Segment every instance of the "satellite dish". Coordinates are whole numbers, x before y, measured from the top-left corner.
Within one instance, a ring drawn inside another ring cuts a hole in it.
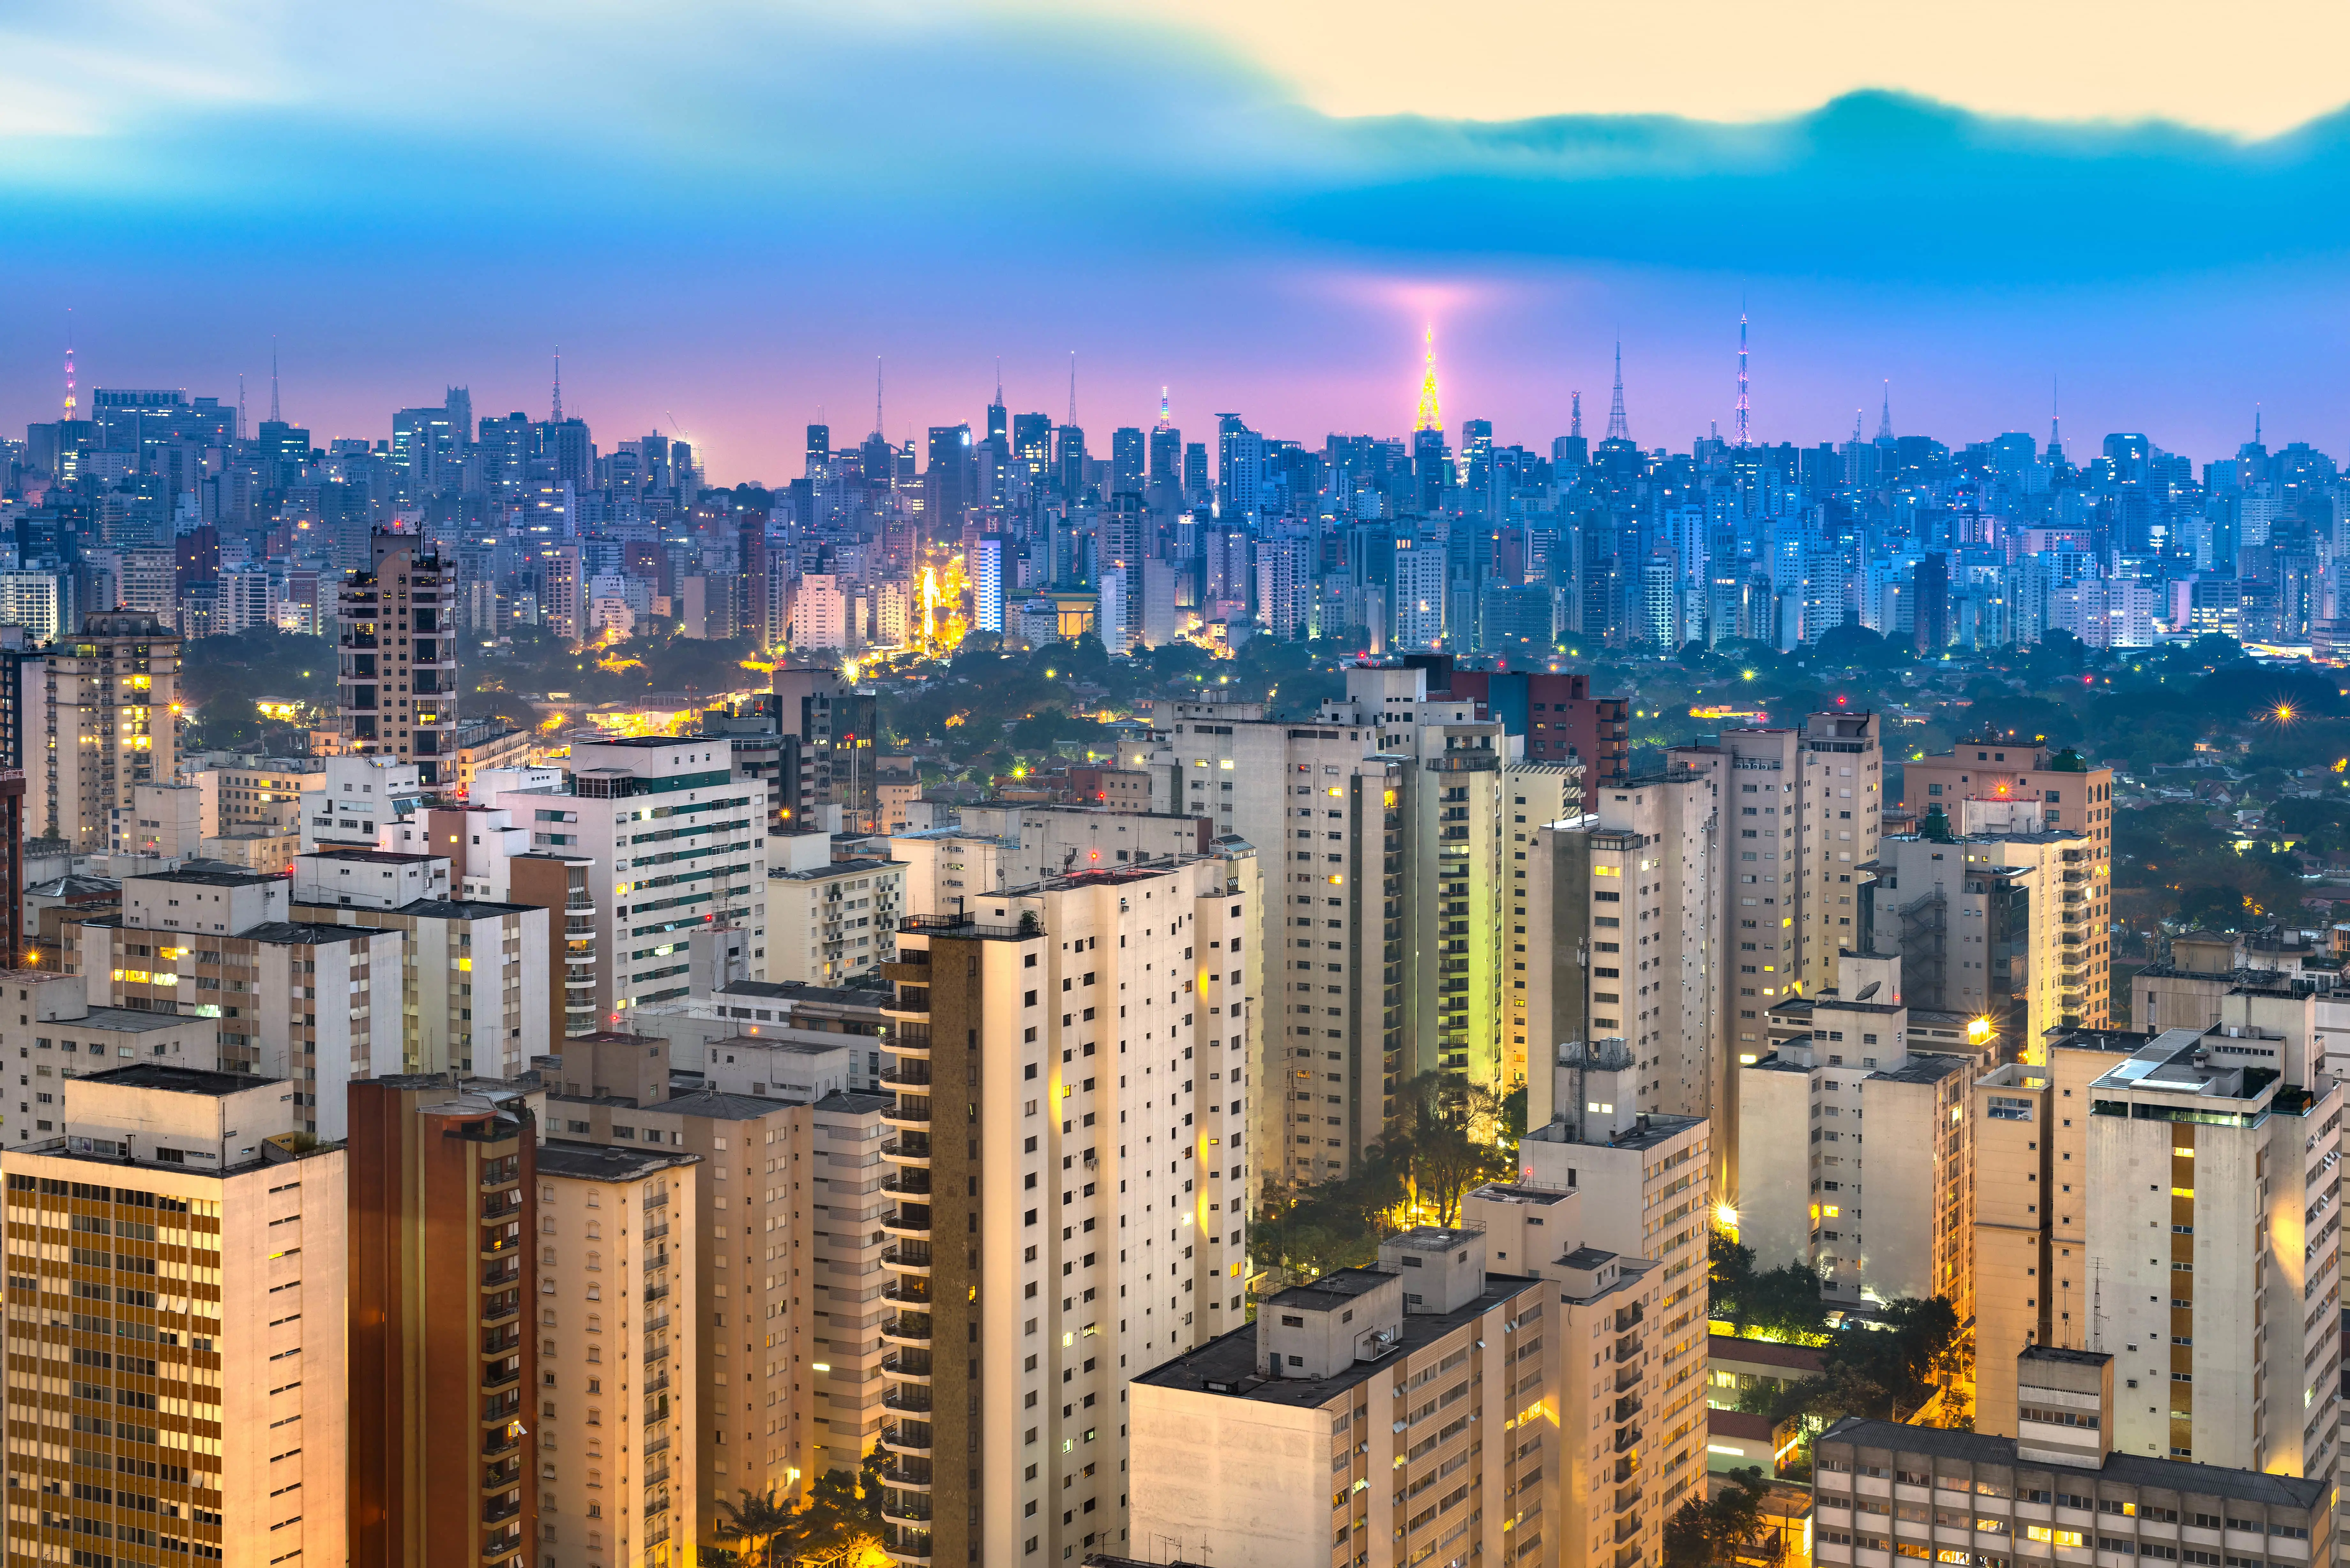
[[[1856,993],[1855,1001],[1865,1002],[1877,992],[1881,986],[1882,981],[1872,981]]]

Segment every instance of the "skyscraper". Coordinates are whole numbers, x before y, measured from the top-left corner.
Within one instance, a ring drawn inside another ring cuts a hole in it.
[[[109,611],[85,616],[79,636],[61,638],[49,648],[42,666],[43,795],[34,813],[46,823],[47,834],[82,852],[99,852],[108,844],[113,811],[131,806],[138,784],[170,783],[175,775],[178,722],[177,680],[182,640],[155,618],[143,613]]]
[[[377,531],[371,536],[372,570],[352,574],[338,596],[338,679],[343,722],[354,754],[388,756],[417,764],[421,783],[454,784],[457,698],[455,568],[417,535]]]

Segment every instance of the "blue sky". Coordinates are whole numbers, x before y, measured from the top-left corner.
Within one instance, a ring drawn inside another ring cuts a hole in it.
[[[874,357],[888,364],[889,434],[981,415],[1000,355],[1011,402],[1063,413],[1072,349],[1088,431],[1149,421],[1162,382],[1195,436],[1229,409],[1283,436],[1409,428],[1422,323],[1438,327],[1447,421],[1490,416],[1503,439],[1542,444],[1565,430],[1570,391],[1604,420],[1610,343],[1621,337],[1635,435],[1677,447],[1730,415],[1737,313],[1753,317],[1755,430],[1764,439],[1840,440],[1889,378],[1896,425],[1959,441],[2045,425],[2054,379],[2075,451],[2123,428],[2204,458],[2233,450],[2262,404],[2270,438],[2350,448],[2334,391],[2345,349],[2350,125],[2324,98],[2221,89],[2257,67],[2220,59],[2165,119],[2098,118],[2096,93],[2049,89],[2045,114],[2016,114],[2030,88],[1997,76],[1898,80],[1861,59],[1825,99],[1711,116],[1664,55],[1600,92],[1503,77],[1489,115],[1440,59],[1424,89],[1376,57],[1338,78],[1216,18],[1178,31],[1118,6],[878,5],[854,14],[747,3],[635,13],[601,5],[214,6],[190,1],[60,12],[0,3],[0,428],[54,415],[68,306],[85,385],[181,385],[265,406],[269,337],[280,338],[287,415],[327,435],[386,435],[391,410],[469,383],[477,412],[545,409],[550,351],[564,349],[567,400],[609,442],[656,426],[695,434],[722,480],[793,476],[801,426],[821,409],[847,440],[870,428]]]

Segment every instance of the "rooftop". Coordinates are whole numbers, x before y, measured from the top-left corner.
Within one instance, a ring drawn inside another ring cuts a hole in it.
[[[442,857],[427,854],[397,852],[355,846],[323,846],[301,857],[307,859],[328,859],[390,866],[425,863]]]
[[[85,1075],[76,1081],[84,1084],[95,1083],[218,1097],[282,1084],[287,1080],[150,1063],[138,1063]]]
[[[233,934],[238,939],[275,944],[323,946],[359,940],[380,934],[376,928],[286,921],[268,921]]]
[[[770,871],[770,878],[812,881],[847,875],[867,874],[884,869],[900,863],[880,858],[860,858],[830,862],[822,867],[800,871],[794,871],[778,868]]]
[[[2309,1513],[2324,1507],[2332,1487],[2329,1481],[2218,1467],[2173,1459],[2109,1453],[2100,1469],[2018,1460],[2016,1439],[1943,1428],[1918,1427],[1858,1417],[1846,1417],[1822,1433],[1814,1445],[1834,1444],[1928,1456],[1974,1464],[2000,1465],[2062,1476],[2096,1478],[2171,1492],[2204,1494],[2254,1502]]]
[[[1267,1379],[1260,1375],[1255,1325],[1247,1324],[1135,1377],[1138,1386],[1201,1390],[1264,1403],[1315,1407],[1328,1404],[1394,1362],[1471,1325],[1486,1314],[1523,1293],[1541,1290],[1544,1282],[1532,1278],[1488,1273],[1483,1293],[1451,1314],[1408,1314],[1403,1318],[1398,1349],[1376,1362],[1356,1362],[1329,1377]],[[1310,1285],[1293,1287],[1274,1298],[1277,1303],[1325,1287],[1341,1276],[1333,1274]],[[1348,1293],[1358,1295],[1376,1282],[1365,1279]],[[1368,1274],[1373,1271],[1349,1270],[1341,1274]]]
[[[134,879],[221,888],[244,887],[283,881],[283,877],[262,874],[218,862],[205,861],[187,861],[175,870],[139,873]]]
[[[1657,1147],[1691,1129],[1705,1126],[1704,1118],[1682,1116],[1661,1113],[1640,1113],[1634,1126],[1618,1136],[1607,1138],[1586,1138],[1577,1126],[1560,1119],[1524,1134],[1526,1140],[1599,1147],[1642,1149]]]
[[[699,1163],[700,1157],[684,1151],[635,1149],[555,1141],[542,1144],[536,1151],[537,1174],[590,1180],[632,1181],[668,1168]]]

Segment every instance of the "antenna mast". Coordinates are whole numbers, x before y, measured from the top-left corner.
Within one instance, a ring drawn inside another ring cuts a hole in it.
[[[1579,438],[1583,435],[1579,389],[1571,392],[1571,413],[1570,436],[1574,438]]]
[[[67,421],[73,421],[77,417],[76,373],[71,307],[68,307],[68,341],[64,361],[65,383],[62,419]]]
[[[1735,441],[1738,447],[1743,449],[1750,445],[1748,350],[1748,317],[1742,308],[1740,321],[1737,382],[1738,386],[1735,423]]]
[[[277,337],[273,333],[272,341],[272,378],[270,419],[272,422],[283,422],[279,397],[279,379]]]
[[[1619,340],[1615,348],[1615,377],[1611,409],[1606,440],[1610,441],[1629,441],[1628,423],[1625,408],[1621,373],[1621,348]]]
[[[561,358],[558,347],[554,353],[554,376],[552,394],[551,422],[560,424],[564,419],[562,401],[560,370]]]
[[[876,416],[874,427],[874,436],[887,443],[883,416],[883,367],[881,358],[877,356],[876,366]]]
[[[1066,425],[1072,428],[1076,427],[1076,353],[1072,349],[1070,357],[1069,396]]]

